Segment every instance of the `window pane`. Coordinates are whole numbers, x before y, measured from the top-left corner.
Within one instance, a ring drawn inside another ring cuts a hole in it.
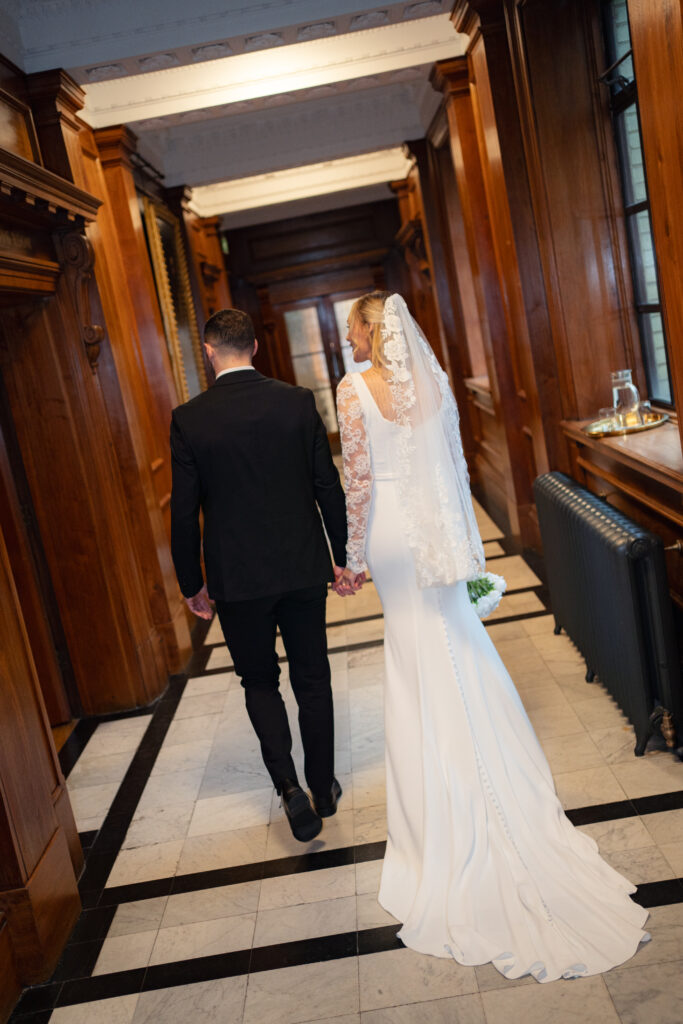
[[[628,21],[627,0],[612,0],[608,5],[608,15],[612,37],[609,41],[609,53],[610,65],[616,61],[631,49],[630,31]],[[615,75],[621,75],[630,82],[634,77],[632,57],[631,55],[615,69]],[[617,82],[616,89],[621,88]]]
[[[349,314],[354,303],[359,296],[355,296],[351,298],[338,301],[334,303],[334,310],[341,346],[341,350],[345,371],[350,372],[362,371],[368,369],[371,365],[370,360],[359,363],[354,362],[351,347],[347,340]]]
[[[661,314],[657,313],[640,314],[641,335],[644,342],[643,346],[650,396],[653,400],[671,404],[672,398],[664,335]]]
[[[622,162],[622,168],[624,199],[627,206],[647,200],[647,195],[643,157],[636,104],[634,103],[616,117],[616,129],[618,134],[619,150]]]
[[[317,407],[328,433],[337,433],[338,427],[327,362],[319,322],[317,309],[314,305],[285,312],[284,317],[296,383],[313,391]]]
[[[636,214],[630,215],[627,220],[630,238],[636,296],[636,303],[640,305],[647,304],[659,305],[659,294],[657,278],[654,247],[649,212],[644,210]]]
[[[313,353],[315,354],[294,356],[292,360],[296,383],[301,386],[315,390],[329,385],[329,376],[327,364],[324,353]]]
[[[323,351],[323,343],[318,318],[317,308],[313,305],[305,308],[286,311],[284,316],[290,347],[290,351],[293,357],[297,355]]]

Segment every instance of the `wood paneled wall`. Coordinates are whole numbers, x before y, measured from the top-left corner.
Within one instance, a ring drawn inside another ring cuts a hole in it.
[[[144,684],[136,703],[145,703],[164,689],[168,672],[178,670],[190,653],[189,624],[171,564],[169,545],[170,458],[168,448],[169,413],[175,401],[172,380],[150,272],[145,253],[129,158],[130,140],[125,131],[100,135],[104,161],[93,132],[77,118],[84,100],[83,92],[61,72],[31,76],[28,83],[34,106],[37,129],[46,162],[102,201],[97,220],[87,231],[94,256],[94,272],[109,342],[103,347],[98,377],[126,500],[127,543],[136,566],[128,578],[135,580],[133,593],[126,598],[135,645],[144,663]],[[117,706],[130,706],[129,694]]]
[[[26,79],[0,62],[0,121],[4,126],[0,159],[3,187],[0,199],[0,395],[3,405],[0,421],[0,717],[3,723],[0,777],[0,1019],[5,1019],[20,986],[49,978],[80,909],[76,880],[82,866],[82,851],[51,736],[50,722],[149,704],[164,689],[169,673],[184,664],[191,646],[186,612],[173,573],[166,526],[169,489],[168,424],[176,399],[139,217],[130,159],[132,135],[124,130],[95,134],[77,118],[84,94],[62,71]]]
[[[427,153],[418,161],[422,194],[436,193],[429,205],[442,211],[429,230],[441,236],[440,255],[433,264],[442,323],[450,289],[454,317],[449,346],[454,383],[461,374],[470,397],[468,413],[472,434],[473,482],[490,506],[528,544],[539,545],[531,492],[533,476],[549,468],[575,471],[585,482],[672,541],[680,531],[680,452],[675,449],[683,418],[678,416],[672,429],[637,441],[627,439],[612,447],[582,444],[571,423],[591,418],[611,400],[610,371],[630,365],[643,391],[645,385],[634,305],[616,152],[606,87],[599,82],[606,65],[599,0],[456,0],[452,15],[454,27],[470,36],[466,56],[436,64],[431,81],[445,98],[430,130]],[[675,399],[679,410],[683,401],[683,288],[681,284],[683,216],[678,198],[683,193],[681,95],[683,91],[683,19],[679,3],[628,0],[646,164]],[[683,589],[681,559],[674,554],[669,561],[674,597]],[[445,134],[452,167],[444,166]]]
[[[499,34],[486,36],[476,31],[466,56],[438,64],[433,82],[444,94],[458,199],[453,215],[463,222],[453,241],[462,247],[456,263],[465,263],[463,305],[471,308],[466,322],[471,333],[468,347],[473,355],[483,350],[486,373],[467,379],[476,444],[474,470],[480,492],[505,526],[527,544],[538,543],[531,486],[538,469],[547,464],[545,438],[538,409],[538,393],[529,354],[529,334],[520,282],[520,268],[512,231],[510,211],[489,76],[486,46],[495,47],[491,60],[501,60]]]
[[[41,698],[4,541],[0,535],[0,718],[3,724],[3,741],[0,747],[0,919],[5,919],[7,934],[0,932],[0,973],[25,985],[48,979],[81,909],[75,877],[83,862],[80,858],[74,866],[69,848],[76,834],[72,815],[68,814],[61,823],[55,810],[55,791],[62,792],[64,787]],[[6,960],[9,945],[11,958]]]
[[[0,748],[0,1020],[5,1020],[22,986],[48,979],[81,909],[76,880],[82,866],[81,848],[52,739],[3,533],[0,531],[0,719],[4,736]],[[6,498],[0,485],[0,498]]]
[[[623,209],[612,141],[607,89],[597,81],[605,63],[596,4],[545,4],[533,2],[508,4],[518,99],[522,113],[524,141],[560,387],[553,423],[556,429],[560,418],[589,418],[611,400],[610,371],[627,365],[635,369],[636,380],[644,387],[635,320],[623,220]]]

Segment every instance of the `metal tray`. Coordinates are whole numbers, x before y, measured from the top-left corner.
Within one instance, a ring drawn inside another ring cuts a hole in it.
[[[667,413],[649,412],[643,412],[643,422],[622,426],[617,425],[612,417],[597,420],[585,425],[582,429],[589,437],[605,437],[630,434],[644,431],[661,425],[668,421],[670,417]]]

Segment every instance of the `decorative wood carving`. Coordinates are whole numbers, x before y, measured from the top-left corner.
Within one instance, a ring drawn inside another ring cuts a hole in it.
[[[89,290],[93,279],[94,253],[91,244],[85,236],[73,231],[60,237],[58,243],[61,260],[70,273],[76,308],[80,326],[81,336],[92,372],[95,373],[100,353],[100,348],[105,336],[104,326],[91,323]]]
[[[0,150],[0,195],[12,199],[16,202],[36,209],[37,213],[44,213],[48,219],[60,218],[62,222],[75,222],[79,217],[84,222],[94,221],[101,202],[73,184],[39,165],[6,150]]]

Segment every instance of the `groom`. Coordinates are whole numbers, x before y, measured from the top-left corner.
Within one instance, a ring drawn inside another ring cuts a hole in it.
[[[306,842],[320,832],[323,817],[334,814],[342,790],[334,775],[333,707],[326,639],[325,608],[328,582],[342,575],[347,532],[344,494],[312,392],[264,376],[251,365],[258,346],[250,317],[237,309],[225,309],[214,314],[205,325],[205,351],[217,375],[214,386],[173,411],[171,428],[172,474],[172,555],[181,590],[191,610],[201,618],[211,619],[209,596],[214,600],[225,639],[245,691],[247,711],[261,745],[263,760],[281,799],[295,839]],[[299,783],[291,754],[292,738],[278,682],[280,672],[275,646],[278,627],[288,656],[291,685],[299,707],[299,722],[305,758],[305,776],[313,796],[314,809]],[[204,516],[203,547],[207,584],[201,570],[200,509]],[[335,564],[333,569],[318,509],[327,529]]]

